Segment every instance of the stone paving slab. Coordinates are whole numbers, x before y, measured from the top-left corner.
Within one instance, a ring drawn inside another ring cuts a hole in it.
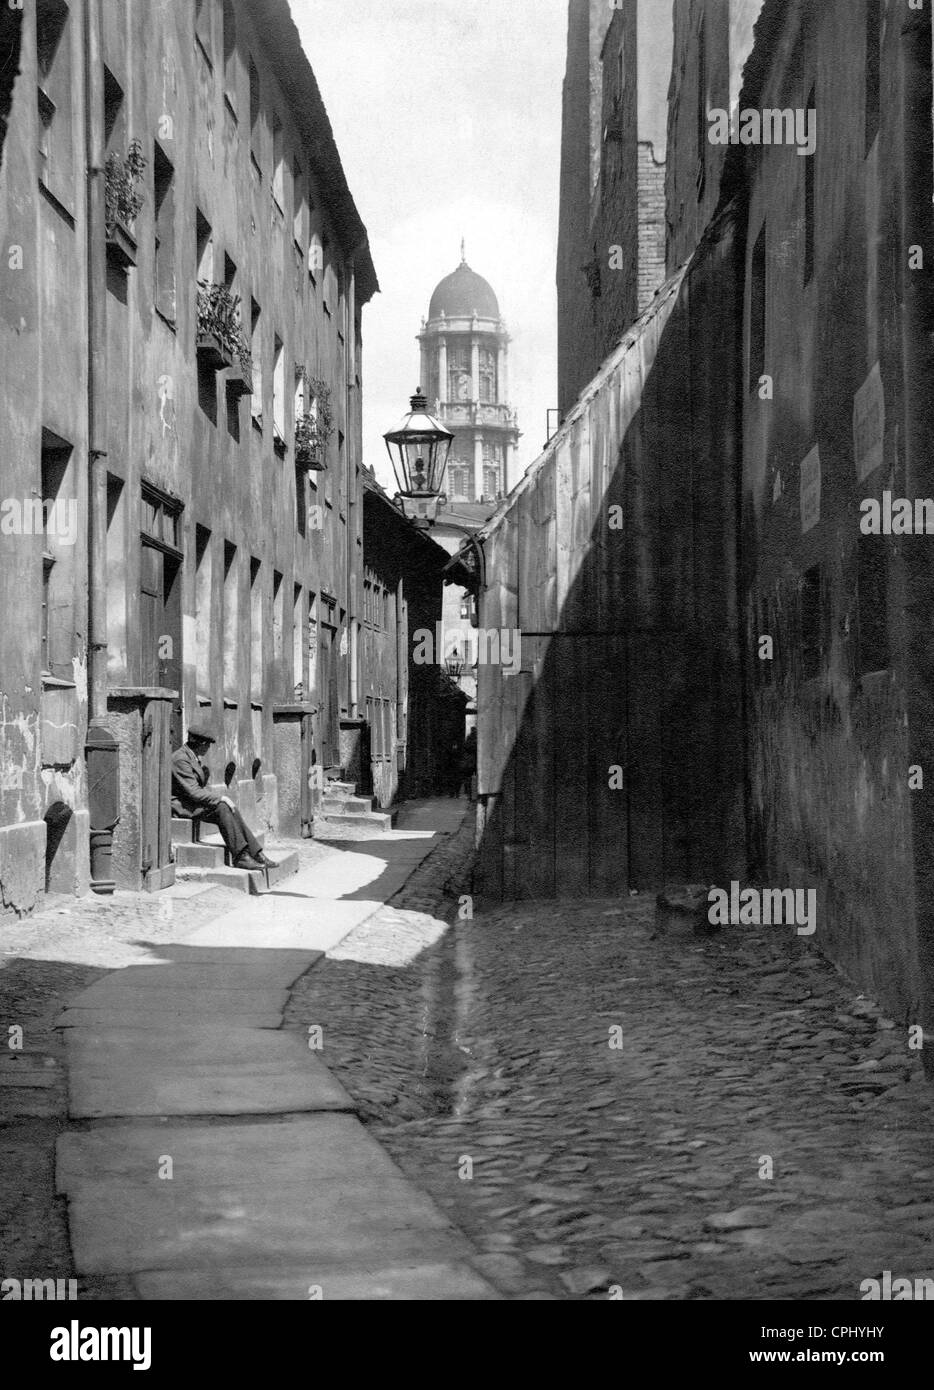
[[[252,984],[233,989],[219,988],[203,988],[195,992],[188,988],[166,985],[154,976],[151,985],[126,985],[121,972],[92,986],[69,1001],[69,1010],[113,1008],[122,1011],[136,1010],[172,1014],[191,1014],[207,1018],[215,1015],[235,1017],[242,1012],[264,1013],[268,1011],[282,1011],[288,999],[288,990],[266,988],[260,975]]]
[[[239,967],[268,971],[269,984],[284,985],[298,978],[313,964],[320,959],[323,953],[317,950],[265,949],[257,946],[224,948],[197,945],[185,942],[155,945],[152,964],[201,965],[223,964],[234,969]],[[130,968],[148,968],[148,962],[142,966]]]
[[[485,1301],[497,1298],[490,1285],[465,1263],[423,1264],[392,1268],[370,1268],[361,1263],[350,1267],[318,1262],[290,1271],[272,1269],[151,1271],[137,1275],[134,1282],[142,1300],[233,1301],[308,1301],[313,1291],[324,1301]]]
[[[118,1188],[139,1181],[143,1186],[162,1187],[153,1157],[166,1152],[166,1135],[171,1134],[176,1179],[206,1188],[230,1188],[243,1183],[245,1175],[261,1171],[265,1183],[309,1184],[337,1178],[369,1176],[374,1186],[402,1175],[384,1148],[371,1137],[354,1114],[332,1112],[265,1120],[247,1125],[238,1123],[173,1125],[169,1122],[144,1121],[119,1127],[120,1144],[114,1144],[112,1126],[67,1132],[58,1141],[56,1176],[60,1191],[77,1190],[88,1172]]]
[[[265,949],[302,950],[317,952],[327,951],[382,905],[380,900],[310,901],[306,898],[289,899],[272,894],[247,908],[232,912],[206,925],[186,938],[187,944],[210,948],[249,948],[252,943],[261,944]]]
[[[65,1035],[69,1085],[69,1114],[75,1118],[169,1115],[258,1114],[324,1110],[353,1110],[353,1100],[308,1047],[306,1037],[297,1031],[257,1030],[234,1025],[192,1024],[185,1026],[167,1022],[161,1032],[116,1027],[72,1028]]]
[[[149,1033],[163,1033],[167,1027],[177,1029],[192,1021],[193,1015],[189,1011],[172,1012],[161,1010],[146,1011],[128,1007],[117,1009],[102,1007],[96,1008],[69,1009],[55,1019],[54,1027],[58,1029],[91,1029],[97,1031],[113,1026]],[[275,1009],[259,1013],[237,1013],[236,1021],[239,1026],[259,1030],[277,1031],[281,1025],[281,1010]]]
[[[238,1150],[250,1127],[207,1127],[200,1153],[190,1139],[193,1130],[169,1125],[141,1137],[136,1126],[111,1126],[97,1132],[92,1152],[102,1160],[100,1168],[91,1166],[80,1136],[64,1135],[59,1144],[61,1184],[69,1201],[69,1222],[77,1268],[84,1274],[208,1268],[214,1266],[317,1265],[354,1259],[373,1267],[464,1259],[469,1247],[434,1204],[400,1174],[355,1120],[331,1141],[346,1148],[348,1155],[359,1146],[367,1158],[338,1171],[321,1164],[315,1174],[315,1127],[292,1124],[262,1127],[272,1174],[266,1174],[261,1149]],[[128,1171],[122,1179],[114,1173],[129,1162],[145,1162],[150,1178],[144,1182]],[[151,1181],[162,1154],[173,1158],[173,1179]],[[223,1174],[216,1171],[220,1154],[225,1154]],[[300,1175],[298,1180],[285,1178],[290,1171]]]
[[[228,993],[255,990],[258,985],[267,990],[281,989],[285,991],[305,972],[306,966],[283,965],[277,972],[274,966],[232,965],[221,959],[215,959],[214,963],[185,963],[127,967],[113,983],[121,989],[194,990],[211,994],[221,990]],[[79,1006],[79,999],[71,1000],[71,1007]],[[216,952],[215,957],[222,957],[224,953]]]

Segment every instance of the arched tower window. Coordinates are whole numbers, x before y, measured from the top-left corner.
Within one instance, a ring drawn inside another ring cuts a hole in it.
[[[447,473],[447,492],[451,501],[458,502],[468,502],[473,501],[473,471],[470,464],[461,459],[454,459],[449,463]]]
[[[498,498],[503,493],[503,448],[501,444],[483,443],[483,497],[493,499]]]
[[[469,402],[472,398],[472,377],[470,348],[466,346],[449,346],[447,355],[448,367],[448,390],[447,401],[452,402]]]
[[[489,349],[480,349],[480,402],[484,404],[496,404],[498,397],[497,366],[497,357],[495,352]]]

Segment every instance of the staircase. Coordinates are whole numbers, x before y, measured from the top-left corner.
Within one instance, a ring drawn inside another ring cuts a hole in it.
[[[355,784],[335,780],[328,781],[321,803],[314,820],[314,836],[318,839],[341,840],[348,830],[353,832],[353,839],[376,838],[391,830],[397,815],[396,811],[382,812],[373,810],[373,798],[357,796]]]
[[[268,852],[276,862],[276,868],[248,871],[230,866],[224,842],[215,828],[186,819],[172,818],[171,835],[177,881],[201,881],[231,887],[248,894],[260,894],[266,892],[284,879],[298,872],[299,864],[298,854],[283,847],[270,846]],[[266,849],[265,834],[254,832],[262,848]]]

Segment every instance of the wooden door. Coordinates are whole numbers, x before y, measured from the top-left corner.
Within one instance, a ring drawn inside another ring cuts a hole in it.
[[[158,873],[170,863],[171,817],[171,725],[172,707],[168,701],[152,700],[145,704],[142,717],[141,816],[141,871],[144,887],[151,878],[158,887]]]
[[[337,649],[337,630],[330,625],[322,624],[319,652],[319,710],[323,764],[326,769],[340,766],[339,676],[339,665]]]

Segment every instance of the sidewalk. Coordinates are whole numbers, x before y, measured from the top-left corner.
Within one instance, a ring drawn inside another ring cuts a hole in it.
[[[440,834],[460,826],[464,802],[419,802],[402,812],[396,831],[337,851],[269,893],[150,950],[147,961],[116,971],[70,1000],[58,1023],[65,1031],[70,1120],[77,1124],[57,1141],[57,1188],[67,1196],[73,1254],[78,1276],[124,1276],[143,1299],[465,1299],[497,1297],[471,1265],[472,1249],[432,1202],[409,1182],[359,1121],[354,1101],[319,1059],[314,1021],[304,1030],[282,1027],[291,988],[313,965],[383,906],[439,842]]]

